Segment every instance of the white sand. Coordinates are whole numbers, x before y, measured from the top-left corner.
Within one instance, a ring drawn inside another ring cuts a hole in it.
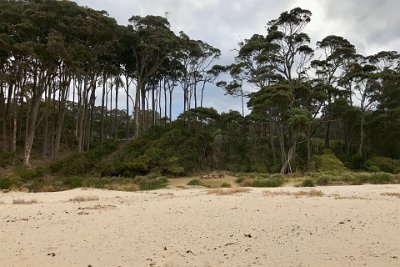
[[[272,192],[310,190],[293,188],[253,189],[249,192],[230,195],[208,194],[208,190],[200,188],[184,189],[165,189],[157,191],[132,193],[111,191],[78,189],[64,192],[31,194],[13,192],[0,194],[0,266],[125,266],[310,266],[400,266],[400,197],[381,195],[385,192],[400,193],[400,185],[365,185],[360,186],[325,187],[315,189],[323,191],[324,197],[296,197],[292,195],[265,196],[264,191]],[[99,200],[82,202],[69,202],[68,200],[78,196],[97,196]],[[39,203],[27,205],[12,204],[14,199],[35,200]]]

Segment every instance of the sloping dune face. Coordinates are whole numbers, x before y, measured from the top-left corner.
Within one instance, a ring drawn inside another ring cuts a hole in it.
[[[123,192],[79,189],[65,192],[28,194],[24,193],[0,193],[0,266],[196,266],[400,266],[400,185],[364,185],[359,186],[325,187],[310,189],[286,188],[241,190],[235,189],[210,190],[201,188],[181,189],[166,189],[148,192]]]

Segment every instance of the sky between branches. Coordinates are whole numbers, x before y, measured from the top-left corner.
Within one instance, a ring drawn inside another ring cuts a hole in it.
[[[313,14],[311,23],[306,27],[305,32],[311,36],[311,46],[315,48],[315,43],[325,37],[332,34],[341,36],[347,39],[356,46],[358,54],[370,55],[383,50],[400,50],[400,17],[398,13],[400,9],[400,0],[394,0],[146,0],[76,0],[77,4],[99,10],[106,10],[119,24],[126,25],[130,17],[134,15],[144,16],[149,15],[167,16],[175,33],[183,31],[193,39],[198,39],[206,42],[221,50],[222,54],[221,59],[218,63],[222,65],[231,63],[236,55],[234,49],[238,48],[238,42],[251,37],[255,33],[266,34],[266,23],[270,20],[278,18],[281,12],[297,7],[310,10]],[[240,101],[231,97],[224,97],[224,91],[214,86],[208,86],[205,99],[206,106],[211,106],[220,111],[240,110]],[[175,116],[182,111],[178,95],[174,108]]]

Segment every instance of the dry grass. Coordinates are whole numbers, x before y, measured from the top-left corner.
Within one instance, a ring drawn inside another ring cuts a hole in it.
[[[129,183],[127,184],[111,184],[104,187],[107,189],[117,191],[123,191],[132,192],[140,190],[137,184]]]
[[[244,179],[240,184],[240,186],[247,187],[252,187],[254,183],[254,179],[248,178]]]
[[[324,196],[324,193],[323,192],[318,190],[313,189],[309,191],[303,191],[295,192],[294,196],[295,195],[297,197],[304,197],[302,196],[311,197],[320,197]]]
[[[283,191],[264,191],[263,194],[265,196],[269,196],[267,197],[274,196],[295,196],[296,198],[301,197],[320,197],[324,196],[324,193],[318,190],[313,189],[309,191],[299,191],[295,192]]]
[[[75,197],[71,199],[69,199],[69,202],[81,202],[96,201],[100,199],[96,196],[78,196],[76,197]]]
[[[293,192],[283,191],[263,191],[263,195],[268,197],[271,196],[271,197],[276,196],[290,196],[294,194]]]
[[[114,209],[117,207],[114,205],[101,205],[97,204],[97,205],[90,207],[84,207],[78,209],[80,210],[101,210]]]
[[[208,190],[208,194],[225,195],[231,195],[237,193],[245,193],[250,191],[250,189],[246,188],[242,188],[239,187],[235,188],[231,188],[227,189],[219,188]]]
[[[16,205],[29,205],[38,203],[37,200],[33,199],[29,200],[21,199],[14,199],[12,203]]]
[[[385,193],[381,193],[381,195],[386,196],[395,197],[400,198],[400,193],[394,192],[389,192]]]

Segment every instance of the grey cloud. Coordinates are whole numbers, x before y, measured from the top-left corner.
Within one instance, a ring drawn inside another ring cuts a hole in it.
[[[183,31],[194,39],[199,39],[209,43],[222,51],[222,56],[218,64],[228,64],[232,62],[236,53],[232,50],[238,47],[238,42],[250,37],[255,33],[266,34],[265,24],[270,20],[277,18],[282,12],[298,6],[308,9],[313,12],[312,20],[305,30],[310,35],[312,44],[331,34],[343,36],[355,45],[360,53],[366,54],[375,53],[381,50],[398,50],[400,46],[400,17],[397,13],[400,9],[400,0],[284,0],[280,1],[274,0],[156,0],[149,1],[139,0],[77,0],[78,4],[101,10],[105,10],[121,24],[126,25],[131,15],[157,15],[164,16],[168,11],[168,17],[173,30],[177,33]],[[232,108],[240,111],[240,100],[224,97],[222,90],[211,85],[207,87],[206,101],[208,106],[213,105],[220,111],[226,111]],[[180,112],[178,105],[175,112]]]
[[[351,1],[347,0],[328,0],[326,1],[321,1],[325,11],[327,20],[335,22],[339,30],[343,32],[357,44],[364,46],[366,53],[374,53],[380,50],[385,50],[396,49],[396,44],[398,45],[400,41],[400,17],[398,13],[400,9],[400,1],[396,0],[355,0]]]

